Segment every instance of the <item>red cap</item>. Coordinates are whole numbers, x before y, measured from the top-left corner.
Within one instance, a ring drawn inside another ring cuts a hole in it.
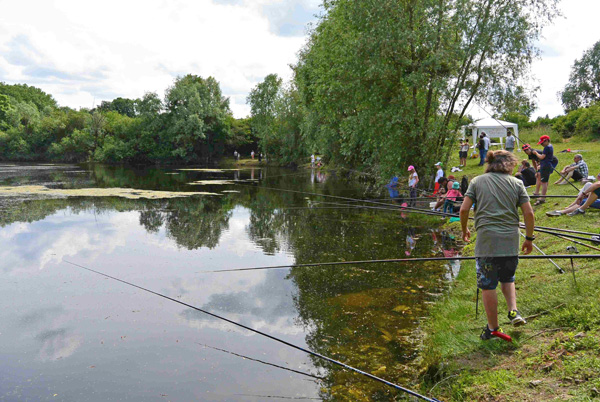
[[[524,144],[522,147],[523,150],[526,150],[531,148],[532,147],[528,144]]]
[[[538,145],[542,143],[547,140],[548,141],[550,141],[550,137],[548,135],[545,135],[541,136],[539,140]]]

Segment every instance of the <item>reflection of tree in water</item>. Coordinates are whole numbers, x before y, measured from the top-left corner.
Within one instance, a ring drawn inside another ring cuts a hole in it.
[[[224,204],[224,200],[217,198],[201,197],[203,198],[189,198],[177,200],[177,206],[166,215],[166,219],[165,226],[169,237],[175,240],[178,245],[191,250],[201,247],[215,248],[218,245],[222,232],[227,229],[233,206],[229,204]]]
[[[156,234],[164,224],[168,237],[176,241],[179,246],[191,249],[202,247],[214,248],[218,243],[221,234],[228,226],[232,207],[226,197],[193,197],[164,200],[133,200],[114,197],[98,198],[74,197],[63,199],[13,200],[2,206],[2,212],[0,216],[0,227],[16,222],[33,222],[41,220],[61,210],[69,208],[74,213],[93,211],[98,216],[116,211],[122,212],[133,211],[140,211],[139,224],[150,232]]]
[[[441,287],[445,269],[443,265],[432,263],[423,263],[418,265],[400,264],[385,264],[350,267],[336,267],[303,269],[297,268],[291,270],[290,277],[297,285],[296,303],[300,320],[310,332],[306,339],[311,350],[333,357],[361,369],[400,383],[406,383],[416,368],[411,364],[418,353],[416,333],[420,317],[424,315],[426,304]],[[339,260],[355,260],[381,258],[397,258],[403,255],[406,235],[415,235],[415,231],[392,222],[369,225],[357,225],[350,222],[335,224],[321,219],[315,210],[315,216],[305,218],[306,223],[290,234],[298,263]],[[336,368],[314,358],[314,365],[328,369],[327,381],[321,396],[325,400],[393,400],[397,393],[371,380]],[[418,255],[425,255],[431,248],[430,236],[419,241],[414,251]]]

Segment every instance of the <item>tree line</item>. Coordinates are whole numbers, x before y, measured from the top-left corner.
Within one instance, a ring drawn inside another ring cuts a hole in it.
[[[324,0],[322,13],[295,65],[291,82],[283,84],[277,76],[271,75],[255,87],[248,98],[256,131],[261,145],[271,156],[285,160],[295,158],[299,152],[321,154],[325,160],[340,165],[367,170],[385,176],[406,171],[407,165],[432,166],[434,162],[446,160],[456,144],[457,132],[468,120],[468,109],[477,104],[493,105],[499,113],[531,113],[530,90],[525,84],[531,61],[538,55],[534,43],[541,31],[557,14],[557,0],[519,0],[509,1],[487,0]],[[279,149],[279,155],[271,154]]]
[[[35,87],[24,84],[11,85],[0,83],[0,159],[16,161],[41,160],[73,162],[89,161],[108,162],[143,163],[167,162],[174,163],[194,163],[221,156],[226,151],[236,148],[249,151],[257,144],[248,119],[234,119],[229,106],[229,99],[223,96],[219,83],[212,77],[204,78],[191,74],[176,79],[173,85],[167,89],[163,100],[155,93],[147,93],[140,99],[117,98],[112,101],[103,101],[97,108],[76,110],[59,106],[52,96]]]

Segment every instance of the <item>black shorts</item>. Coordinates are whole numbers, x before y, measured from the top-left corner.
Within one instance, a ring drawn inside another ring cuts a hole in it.
[[[498,282],[505,283],[511,283],[515,281],[515,274],[519,259],[517,255],[512,257],[480,257],[476,258],[477,284],[478,287],[483,290],[491,290],[496,289]]]
[[[459,158],[467,158],[467,151],[459,151]]]
[[[547,183],[549,180],[549,178],[553,170],[552,166],[551,166],[546,165],[541,167],[540,172],[541,182],[543,183]]]
[[[580,173],[578,169],[575,169],[573,172],[572,179],[575,181],[581,181],[579,180],[583,179],[583,175]]]

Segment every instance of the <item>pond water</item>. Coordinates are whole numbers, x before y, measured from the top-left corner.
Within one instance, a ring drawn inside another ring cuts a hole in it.
[[[206,310],[401,384],[413,375],[419,350],[420,324],[426,319],[427,309],[457,272],[458,264],[422,263],[380,264],[222,272],[211,271],[247,267],[424,256],[454,255],[457,248],[450,236],[434,227],[440,220],[414,215],[403,217],[396,211],[342,207],[323,202],[348,203],[305,193],[320,193],[356,198],[381,198],[388,193],[369,191],[357,181],[338,174],[262,167],[237,170],[181,170],[174,168],[131,168],[94,165],[28,165],[3,163],[0,170],[0,400],[260,401],[265,400],[398,400],[402,396],[383,385],[310,357],[306,354],[168,300],[84,270],[67,262],[95,269]],[[123,188],[177,192],[207,192],[216,194],[175,198],[140,199],[88,196],[69,197],[51,190],[93,189]],[[1,193],[6,186],[45,186],[48,190],[25,193]]]

